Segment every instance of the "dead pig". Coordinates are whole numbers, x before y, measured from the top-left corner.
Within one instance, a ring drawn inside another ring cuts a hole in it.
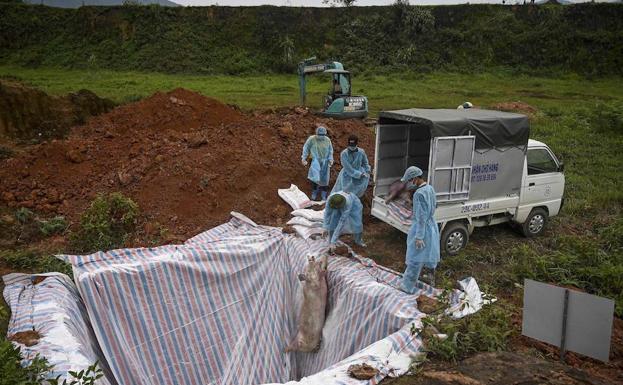
[[[316,260],[314,256],[309,256],[307,265],[303,274],[299,274],[299,280],[303,282],[303,299],[300,311],[298,324],[297,333],[285,350],[287,352],[293,351],[308,352],[316,351],[320,345],[322,335],[322,331],[325,321],[325,314],[328,290],[326,275],[327,275],[327,256],[322,257],[320,260]]]

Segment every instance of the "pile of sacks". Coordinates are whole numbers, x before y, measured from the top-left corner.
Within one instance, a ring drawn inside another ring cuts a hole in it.
[[[292,217],[286,224],[290,225],[298,235],[304,239],[314,238],[323,236],[325,232],[323,228],[324,210],[315,210],[309,208],[318,205],[323,205],[325,202],[318,202],[310,200],[308,196],[295,185],[292,184],[289,189],[278,189],[278,195],[295,210],[291,212]]]

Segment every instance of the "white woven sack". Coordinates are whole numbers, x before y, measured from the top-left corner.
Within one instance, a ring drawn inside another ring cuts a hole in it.
[[[299,225],[309,227],[322,227],[322,222],[316,221],[311,221],[301,216],[295,216],[286,223],[289,225]]]
[[[317,222],[322,222],[324,219],[324,210],[319,211],[308,209],[298,209],[291,212],[291,215],[296,216],[302,217],[310,221]]]

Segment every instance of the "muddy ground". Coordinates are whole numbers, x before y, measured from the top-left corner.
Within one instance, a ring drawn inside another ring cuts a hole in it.
[[[356,134],[372,160],[374,155],[373,134],[361,121],[339,121],[318,117],[301,108],[243,113],[235,108],[190,91],[178,89],[167,93],[158,93],[147,99],[119,107],[109,113],[92,118],[85,125],[74,128],[66,140],[53,140],[30,147],[10,158],[0,161],[0,178],[3,182],[0,203],[13,208],[24,207],[50,215],[62,215],[74,222],[98,193],[118,191],[138,202],[142,215],[142,233],[134,240],[133,245],[142,244],[142,237],[160,228],[166,228],[171,241],[184,239],[227,220],[231,211],[239,211],[261,224],[282,225],[287,221],[291,210],[276,194],[277,188],[288,188],[292,182],[305,190],[309,189],[305,170],[300,163],[303,143],[319,124],[327,126],[335,149],[334,157],[338,159],[349,135]],[[333,178],[337,176],[338,167],[334,167]]]

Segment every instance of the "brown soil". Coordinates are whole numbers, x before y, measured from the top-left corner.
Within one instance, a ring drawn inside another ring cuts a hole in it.
[[[424,313],[429,314],[435,313],[440,310],[440,309],[444,305],[435,299],[428,297],[424,295],[420,295],[417,299],[418,309]]]
[[[18,332],[8,337],[8,340],[17,342],[29,347],[37,344],[42,336],[38,332],[33,330],[33,331]]]
[[[344,148],[349,135],[357,134],[370,159],[374,156],[374,134],[359,120],[338,121],[317,117],[302,109],[286,109],[246,114],[212,99],[184,89],[177,89],[167,93],[157,93],[147,99],[119,107],[106,114],[91,119],[83,126],[73,128],[67,140],[56,140],[32,146],[11,158],[0,161],[0,178],[3,182],[0,203],[13,207],[27,207],[39,212],[64,215],[73,223],[98,193],[120,191],[138,203],[145,223],[156,223],[167,228],[171,239],[187,237],[228,220],[230,211],[239,211],[261,224],[282,225],[287,221],[291,208],[277,196],[276,190],[296,183],[304,192],[309,189],[305,168],[299,164],[303,143],[319,123],[326,125],[335,148],[334,158],[339,162],[339,151]],[[333,167],[332,178],[336,177],[340,167]]]
[[[530,116],[528,117],[533,117],[538,112],[537,108],[525,103],[518,101],[514,102],[504,102],[495,104],[491,108],[493,109],[510,112],[515,112],[524,114]]]
[[[40,140],[50,138],[59,138],[64,136],[72,126],[84,123],[87,118],[110,110],[115,106],[112,101],[100,98],[88,90],[82,90],[62,97],[51,96],[40,90],[28,87],[16,82],[0,80],[0,142],[5,142],[7,138],[25,140]]]
[[[333,252],[334,255],[342,256],[346,257],[350,257],[350,251],[347,246],[342,245],[341,246],[337,246]]]
[[[369,380],[375,376],[380,372],[375,368],[365,363],[361,364],[355,364],[348,367],[348,374],[353,377],[359,380]]]
[[[45,276],[34,276],[32,279],[33,286],[34,285],[36,285],[42,282],[49,277]]]
[[[527,355],[505,352],[497,353],[481,353],[467,359],[455,365],[446,363],[438,363],[426,368],[421,372],[413,376],[405,376],[395,380],[386,380],[383,384],[400,385],[488,385],[541,385],[599,385],[614,384],[610,382],[603,382],[591,376],[584,371],[569,367],[556,362],[549,361]]]

